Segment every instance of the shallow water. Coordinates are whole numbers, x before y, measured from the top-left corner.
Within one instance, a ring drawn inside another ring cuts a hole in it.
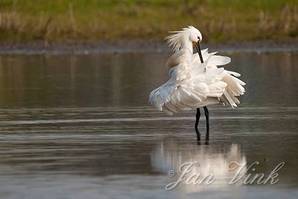
[[[227,107],[210,107],[211,121],[211,140],[209,145],[197,145],[195,141],[194,124],[194,112],[181,113],[172,117],[156,111],[147,104],[148,93],[167,79],[167,71],[163,66],[167,54],[159,53],[135,53],[75,55],[0,55],[0,198],[172,198],[290,198],[298,198],[298,175],[297,171],[298,161],[298,107],[297,52],[252,53],[247,52],[227,53],[234,60],[227,69],[235,70],[243,74],[242,79],[247,82],[247,94],[241,98],[242,104],[238,109],[233,110]],[[280,162],[285,162],[284,167],[278,172],[279,183],[272,185],[256,185],[228,184],[229,180],[236,174],[236,170],[231,170],[230,166],[234,161],[247,167],[255,161],[259,162],[255,172],[249,171],[245,174],[263,172],[267,174]],[[203,175],[214,174],[216,181],[210,185],[182,185],[171,191],[164,190],[167,184],[176,180],[179,175],[179,168],[184,162],[198,161],[199,165],[197,172]],[[204,133],[204,119],[201,128]]]

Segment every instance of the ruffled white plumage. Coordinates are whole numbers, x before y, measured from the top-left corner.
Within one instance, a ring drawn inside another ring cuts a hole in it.
[[[149,102],[161,111],[172,113],[178,112],[183,110],[192,109],[218,103],[229,104],[233,107],[235,107],[240,103],[237,97],[245,93],[244,87],[245,83],[237,78],[241,75],[235,72],[224,70],[224,68],[218,68],[218,66],[225,65],[231,61],[229,57],[216,55],[216,53],[208,53],[208,49],[202,50],[202,56],[205,63],[201,63],[197,52],[190,57],[186,55],[190,55],[182,51],[177,52],[169,59],[172,59],[172,64],[177,64],[176,66],[171,68],[169,72],[170,79],[165,83],[156,89],[152,91],[149,97]]]
[[[173,113],[188,109],[192,109],[219,103],[232,105],[230,106],[235,107],[241,102],[236,98],[245,93],[244,87],[245,83],[236,77],[240,77],[240,74],[235,72],[226,70],[220,66],[230,63],[231,59],[225,56],[216,55],[217,52],[209,53],[207,49],[201,51],[203,62],[202,64],[198,53],[193,54],[193,47],[192,42],[197,42],[202,40],[202,36],[199,30],[191,26],[178,31],[171,32],[174,33],[166,38],[170,47],[174,52],[167,62],[167,66],[170,68],[169,73],[169,80],[165,83],[150,93],[149,102],[159,110]]]
[[[220,102],[224,102],[225,104],[229,104],[233,107],[237,107],[237,104],[240,104],[240,101],[236,98],[242,95],[243,95],[245,91],[244,87],[245,83],[236,77],[240,77],[240,74],[236,72],[225,70],[222,68],[218,68],[218,66],[226,65],[226,64],[230,63],[231,59],[229,57],[216,55],[216,53],[208,53],[208,49],[202,50],[202,54],[205,66],[206,76],[209,74],[213,75],[213,80],[217,81],[218,82],[224,82],[226,85],[220,97]],[[192,66],[192,71],[193,73],[198,75],[203,74],[202,69],[198,69],[197,65],[201,64],[197,52],[194,56]],[[221,74],[219,75],[214,74],[207,71],[211,71],[213,70],[216,74],[215,70],[216,71],[222,70]]]

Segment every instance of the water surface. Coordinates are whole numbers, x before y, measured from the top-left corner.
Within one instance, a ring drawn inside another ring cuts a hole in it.
[[[159,112],[147,105],[148,93],[167,79],[167,69],[163,66],[167,55],[163,53],[127,53],[113,54],[109,53],[82,55],[0,55],[0,198],[194,198],[259,198],[263,196],[267,198],[297,198],[298,194],[297,154],[298,130],[298,82],[297,78],[298,70],[295,64],[298,60],[298,52],[277,52],[267,53],[235,52],[226,54],[232,57],[232,63],[225,68],[243,73],[242,79],[247,83],[247,94],[241,98],[242,105],[234,111],[228,107],[211,107],[211,145],[197,145],[195,141],[194,122],[194,111],[181,113],[172,117]],[[236,173],[228,168],[232,160],[245,165],[258,160],[260,164],[255,171],[269,173],[279,162],[285,162],[285,166],[279,171],[279,182],[274,185],[228,185],[227,181]],[[171,177],[169,172],[178,170],[179,166],[188,161],[198,161],[201,165],[199,172],[203,174],[213,172],[218,180],[213,185],[183,185],[172,191],[165,191],[165,185],[175,180],[177,176]],[[200,128],[204,132],[204,119]]]

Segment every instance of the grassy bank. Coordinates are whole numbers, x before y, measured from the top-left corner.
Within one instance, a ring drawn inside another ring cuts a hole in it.
[[[53,0],[49,1],[39,0],[0,0],[0,42],[12,43],[37,41],[43,40],[47,42],[88,42],[104,40],[143,39],[149,39],[160,40],[164,38],[169,30],[175,30],[190,24],[198,27],[203,33],[206,39],[210,42],[237,41],[274,40],[289,40],[296,39],[298,35],[298,0],[180,0],[71,0]]]

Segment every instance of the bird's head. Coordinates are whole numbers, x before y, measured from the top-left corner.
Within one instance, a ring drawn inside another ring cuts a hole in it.
[[[202,40],[202,35],[200,31],[194,27],[193,26],[189,26],[186,28],[184,28],[180,31],[171,31],[172,34],[165,38],[168,42],[170,47],[176,52],[187,46],[188,49],[189,47],[188,43],[189,44],[190,44],[190,48],[191,48],[195,47],[200,57],[201,62],[203,63],[203,60],[200,48],[200,43]],[[191,45],[192,43],[193,45],[192,47]]]
[[[190,26],[187,28],[189,32],[189,38],[191,42],[197,43],[202,41],[202,35],[200,31],[194,27],[192,26]]]
[[[200,58],[201,63],[205,62],[203,60],[203,58],[201,52],[200,43],[202,40],[202,35],[200,31],[194,27],[193,26],[189,26],[188,28],[190,32],[190,36],[189,37],[191,38],[189,38],[193,44],[193,45],[197,50],[198,54]]]

